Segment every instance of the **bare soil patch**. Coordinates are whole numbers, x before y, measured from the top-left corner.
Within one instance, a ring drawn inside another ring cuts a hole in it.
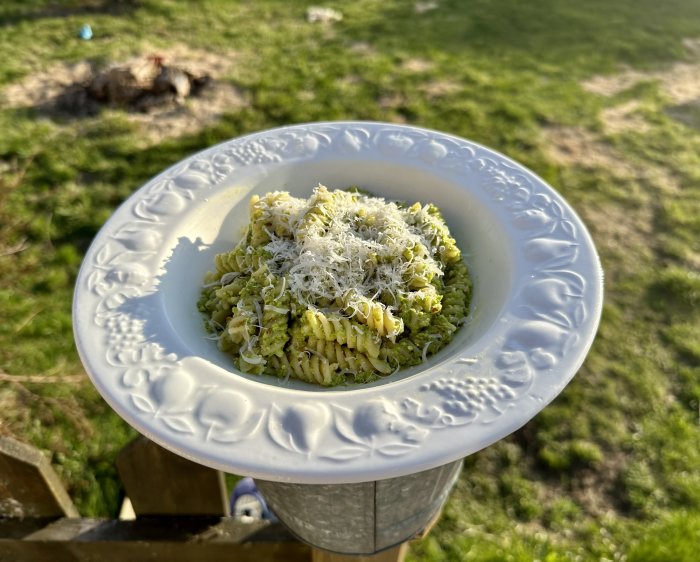
[[[223,55],[176,46],[168,49],[154,49],[142,57],[122,62],[101,70],[87,61],[71,64],[60,64],[30,75],[21,81],[7,86],[0,94],[0,104],[6,107],[19,108],[33,107],[40,113],[58,122],[97,115],[103,107],[122,109],[126,118],[140,127],[145,144],[153,144],[165,139],[193,133],[212,124],[224,114],[242,107],[247,103],[244,94],[233,85],[221,79],[229,74],[235,62],[235,53]],[[147,90],[143,84],[159,85],[160,89]],[[163,68],[177,72],[164,75]]]
[[[650,125],[640,113],[642,105],[638,100],[631,100],[631,101],[605,109],[601,113],[601,118],[607,133],[614,134],[630,131],[634,131],[640,133],[644,133],[650,130]]]
[[[629,176],[635,173],[633,167],[620,156],[614,148],[599,141],[594,134],[585,129],[573,127],[552,127],[544,130],[548,155],[556,162],[567,166],[576,165],[587,167],[598,167],[613,170],[616,174]]]
[[[356,54],[361,55],[372,55],[376,53],[375,49],[373,47],[370,43],[362,41],[358,41],[350,44],[350,51]]]
[[[698,127],[698,120],[695,115],[700,107],[700,38],[687,38],[682,41],[690,58],[697,60],[690,62],[680,62],[661,69],[647,72],[626,68],[615,74],[594,76],[582,82],[582,87],[587,91],[607,97],[615,96],[643,82],[657,82],[662,93],[669,101],[668,114],[689,126]],[[605,110],[601,116],[607,132],[612,134],[630,130],[643,133],[649,129],[649,125],[638,112],[640,102],[632,101]]]
[[[617,150],[612,146],[597,138],[595,134],[583,128],[571,127],[550,127],[544,131],[548,155],[557,163],[567,166],[575,165],[591,168],[604,168],[625,179],[634,179],[663,192],[675,192],[680,189],[677,179],[667,169],[648,162],[642,163],[631,163]]]
[[[419,88],[428,98],[433,99],[439,98],[453,94],[454,94],[462,90],[462,86],[457,82],[450,80],[436,80],[425,83]]]
[[[621,453],[608,454],[604,462],[592,469],[591,468],[580,471],[577,478],[573,481],[573,488],[570,493],[573,499],[583,507],[589,515],[599,518],[609,515],[619,503],[616,485],[619,477],[625,470],[627,459],[625,455]]]
[[[602,202],[590,201],[578,209],[602,252],[609,256],[614,256],[618,265],[617,274],[623,274],[628,265],[631,271],[637,266],[640,259],[654,260],[650,242],[654,237],[654,223],[657,210],[656,200],[666,192],[672,192],[680,189],[677,180],[667,169],[649,163],[639,164],[630,162],[613,147],[600,140],[591,132],[584,129],[571,127],[553,127],[545,131],[546,149],[551,159],[560,165],[607,169],[622,181],[633,180],[643,186],[635,195],[634,201],[627,204],[608,201]]]
[[[434,65],[431,61],[424,59],[417,58],[413,58],[405,61],[402,65],[402,69],[409,72],[416,73],[421,73],[426,72],[432,69]]]
[[[637,270],[639,260],[655,261],[655,244],[660,233],[657,222],[664,197],[678,195],[683,189],[678,179],[668,168],[648,161],[630,162],[616,149],[585,129],[570,127],[553,127],[545,130],[546,151],[552,161],[564,166],[575,166],[607,169],[622,182],[632,180],[639,186],[629,204],[621,201],[601,201],[591,198],[577,208],[592,234],[601,253],[616,264],[616,270],[606,271],[606,279],[611,280]],[[700,255],[694,251],[688,258],[691,267],[700,268]],[[700,112],[696,118],[700,120]]]
[[[582,83],[583,88],[587,91],[608,97],[621,93],[642,82],[649,81],[658,81],[661,90],[673,103],[678,104],[686,103],[700,97],[700,63],[687,63],[677,63],[666,69],[646,72],[630,69],[626,69],[616,74],[592,77]]]

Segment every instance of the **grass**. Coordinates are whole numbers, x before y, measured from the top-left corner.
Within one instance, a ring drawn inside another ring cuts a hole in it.
[[[439,524],[426,541],[412,546],[410,560],[561,560],[694,561],[700,526],[700,349],[697,335],[700,324],[700,133],[693,104],[676,104],[653,78],[608,98],[585,90],[581,81],[628,66],[641,71],[665,69],[678,62],[698,62],[683,44],[683,38],[700,38],[700,4],[691,0],[614,2],[445,0],[419,16],[409,1],[328,3],[344,13],[343,22],[316,26],[305,22],[306,2],[204,2],[195,4],[165,0],[121,1],[110,7],[99,1],[4,2],[0,8],[0,50],[13,55],[0,61],[0,85],[11,85],[51,65],[88,59],[103,64],[181,44],[235,58],[226,79],[244,91],[250,103],[206,129],[146,146],[137,127],[116,109],[76,121],[51,120],[28,108],[0,107],[0,303],[4,320],[0,325],[0,431],[37,445],[50,456],[83,516],[116,515],[119,493],[114,466],[115,454],[135,433],[103,403],[89,383],[66,379],[82,372],[72,341],[70,310],[73,286],[82,256],[94,235],[116,206],[150,177],[176,161],[210,144],[263,128],[314,120],[367,119],[410,123],[458,134],[492,147],[526,164],[561,191],[586,220],[596,241],[606,273],[606,302],[599,334],[584,367],[559,398],[520,431],[466,460],[465,470]],[[639,99],[645,127],[610,131],[603,118],[606,108]],[[613,160],[591,159],[584,149],[566,162],[553,156],[559,130],[576,131],[586,142],[581,148],[602,151]],[[96,33],[91,42],[78,41],[75,33],[87,21]],[[39,374],[51,383],[27,382]]]

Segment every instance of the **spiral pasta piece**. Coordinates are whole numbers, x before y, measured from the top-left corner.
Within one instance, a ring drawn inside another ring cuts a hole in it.
[[[288,291],[282,291],[281,282],[277,281],[268,291],[264,293],[264,306],[263,311],[261,333],[259,342],[262,355],[267,356],[273,355],[280,356],[283,354],[284,347],[290,338],[287,328],[290,310],[290,296]]]
[[[291,347],[282,357],[278,359],[278,363],[285,371],[290,373],[298,378],[307,382],[316,383],[325,386],[329,386],[334,382],[335,366],[331,365],[327,359],[307,351],[302,351]]]
[[[327,315],[319,311],[306,310],[302,318],[302,333],[307,336],[311,336],[328,341],[333,341],[346,345],[351,349],[355,349],[372,357],[379,357],[380,340],[368,327],[341,316]]]
[[[312,337],[305,342],[304,347],[326,358],[332,364],[336,364],[338,369],[352,371],[357,373],[364,372],[370,372],[375,370],[383,374],[387,374],[393,371],[393,370],[386,361],[378,357],[372,357],[360,352],[352,350],[346,346],[341,345],[337,342],[314,338]]]
[[[244,272],[248,266],[248,263],[246,259],[246,249],[243,247],[238,247],[227,253],[223,253],[215,255],[215,264],[217,272],[220,276],[226,273],[233,272]]]
[[[361,322],[365,324],[373,331],[382,337],[394,338],[404,331],[404,321],[399,317],[394,316],[389,307],[382,303],[354,294],[346,302],[345,311]]]
[[[328,209],[334,202],[333,194],[324,187],[317,189],[312,199],[312,205],[304,216],[299,225],[297,233],[297,237],[301,239],[307,236],[317,235],[327,227],[331,218]]]

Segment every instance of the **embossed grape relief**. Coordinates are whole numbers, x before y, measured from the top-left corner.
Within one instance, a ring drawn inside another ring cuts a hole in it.
[[[152,312],[145,301],[155,293],[153,272],[158,267],[154,261],[162,245],[162,218],[177,214],[185,208],[195,186],[191,176],[183,187],[170,179],[158,181],[145,190],[144,196],[131,206],[132,219],[107,237],[92,259],[92,271],[86,279],[87,290],[99,297],[94,314],[95,324],[104,330],[106,363],[115,368],[119,383],[128,394],[128,400],[132,407],[143,415],[152,417],[174,432],[182,434],[192,434],[196,431],[191,419],[189,401],[195,391],[194,379],[179,369],[179,363],[175,354],[166,352],[159,344],[149,340],[149,331],[146,326]]]
[[[402,402],[403,414],[405,418],[421,425],[434,429],[466,425],[478,420],[482,423],[501,415],[509,407],[509,403],[517,397],[512,387],[493,377],[467,375],[462,377],[442,378],[420,386],[421,394],[420,399],[408,398]]]

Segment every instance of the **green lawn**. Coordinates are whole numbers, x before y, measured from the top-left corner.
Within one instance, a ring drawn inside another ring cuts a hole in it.
[[[342,11],[344,20],[328,25],[306,23],[305,10],[313,3],[276,0],[183,2],[167,0],[104,2],[7,0],[0,9],[0,177],[0,430],[46,450],[84,516],[116,515],[119,492],[114,465],[115,454],[135,433],[112,412],[83,378],[71,333],[71,297],[81,258],[94,235],[116,206],[149,178],[176,161],[211,144],[266,127],[317,120],[364,119],[410,123],[467,137],[521,161],[557,188],[583,217],[596,240],[606,274],[606,302],[598,338],[583,368],[558,399],[519,432],[466,460],[465,470],[438,526],[423,543],[412,545],[411,560],[554,561],[572,560],[695,561],[700,531],[700,79],[700,21],[700,1],[438,0],[435,8],[418,14],[414,2],[395,0],[323,4]],[[211,53],[233,61],[220,79],[237,86],[245,103],[206,128],[154,143],[144,141],[144,130],[116,108],[79,120],[61,120],[2,100],[5,92],[40,72],[85,60],[102,65],[178,46]],[[78,28],[87,21],[95,32],[91,42],[77,39]],[[593,86],[601,75],[618,85],[607,92]],[[637,77],[624,84],[623,72]]]

